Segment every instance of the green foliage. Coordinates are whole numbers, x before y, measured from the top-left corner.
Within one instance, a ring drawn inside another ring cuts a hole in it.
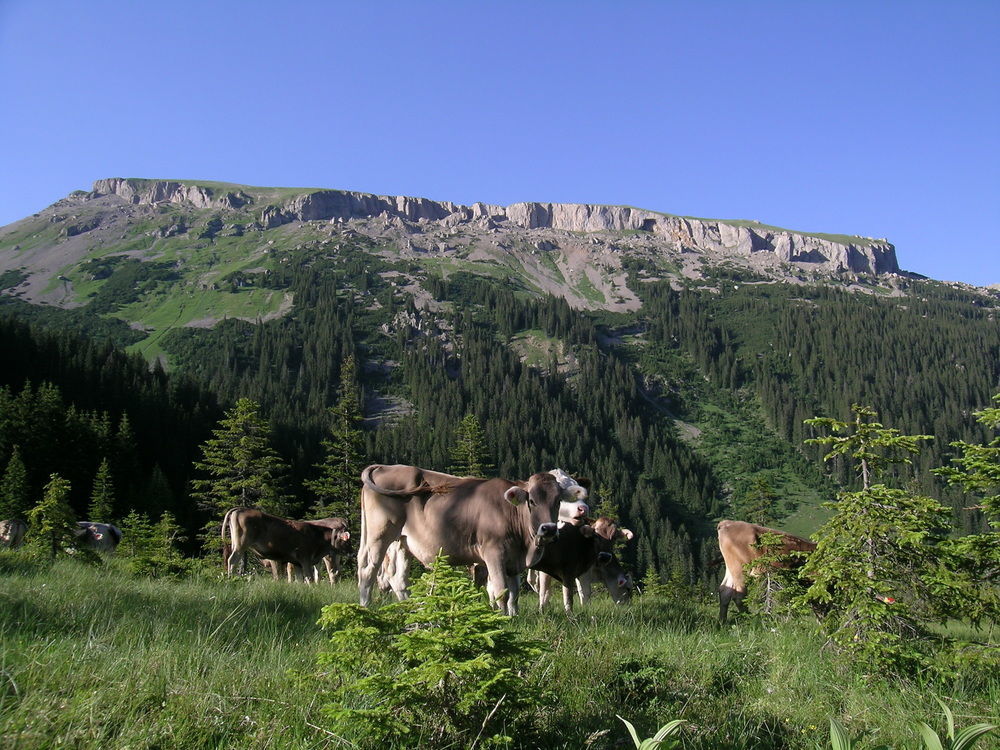
[[[329,686],[326,709],[333,732],[355,738],[365,746],[378,747],[395,744],[426,747],[509,745],[513,740],[505,734],[521,713],[539,707],[543,695],[525,679],[525,673],[545,650],[543,643],[523,636],[510,627],[509,620],[495,611],[465,573],[448,565],[446,557],[439,554],[430,570],[415,583],[412,598],[377,609],[334,603],[324,608],[319,624],[330,634],[329,649],[320,655],[324,684]]]
[[[352,354],[341,364],[341,379],[339,397],[336,405],[328,410],[330,417],[330,435],[321,442],[325,453],[325,459],[316,466],[320,473],[317,478],[303,483],[317,498],[310,511],[313,518],[342,517],[348,521],[349,527],[356,519],[358,503],[357,498],[360,473],[367,463],[365,451],[364,435],[360,428],[362,417],[358,388],[355,358]]]
[[[1000,394],[995,394],[993,400],[998,406],[973,412],[977,419],[986,428],[994,431],[995,435],[988,444],[973,444],[963,441],[956,441],[949,444],[960,452],[950,461],[958,466],[938,468],[934,473],[943,478],[949,483],[958,485],[968,492],[976,493],[982,496],[981,509],[995,523],[1000,524]]]
[[[830,430],[836,433],[851,433],[843,436],[829,435],[806,440],[806,444],[818,444],[832,447],[823,458],[824,462],[839,457],[848,457],[856,463],[862,482],[863,489],[867,490],[874,479],[882,475],[889,464],[911,463],[910,456],[919,452],[919,440],[933,440],[932,435],[902,435],[899,430],[885,427],[874,419],[878,414],[870,407],[853,404],[851,409],[855,416],[852,424],[831,418],[819,417],[805,420],[805,424]]]
[[[30,546],[38,553],[53,559],[60,554],[64,554],[75,545],[76,519],[68,503],[70,483],[57,474],[52,474],[46,487],[41,502],[31,509],[28,515],[29,532],[28,539]]]
[[[153,578],[182,578],[197,570],[197,561],[184,557],[180,550],[180,545],[187,540],[175,519],[169,512],[164,512],[154,525],[145,514],[133,511],[122,521],[123,539],[117,551],[127,570],[135,575]]]
[[[772,484],[770,477],[764,472],[753,477],[742,487],[737,492],[731,501],[731,513],[734,518],[766,526],[774,523],[779,518],[778,503],[779,498]]]
[[[938,734],[927,724],[921,721],[919,725],[922,739],[927,750],[966,750],[974,746],[979,739],[997,729],[997,725],[986,723],[980,723],[966,728],[956,733],[954,717],[948,706],[938,698],[937,701],[943,710],[946,720],[946,741],[942,742]]]
[[[652,738],[640,739],[638,734],[633,724],[619,715],[616,715],[618,719],[624,723],[637,750],[655,750],[660,747],[670,748],[677,747],[677,741],[668,739],[671,735],[675,734],[680,727],[686,721],[679,719],[673,720],[662,726]]]
[[[283,482],[287,467],[270,444],[270,427],[259,415],[259,405],[251,399],[242,398],[225,416],[202,447],[203,460],[195,463],[195,467],[209,477],[194,479],[192,496],[198,499],[200,507],[213,515],[205,527],[204,538],[208,549],[217,548],[220,543],[218,536],[222,516],[233,506],[253,507],[278,515],[286,514],[288,497],[284,494]]]
[[[15,519],[25,519],[30,506],[30,489],[26,469],[20,455],[19,447],[14,444],[0,487],[0,520]]]
[[[451,464],[449,471],[459,476],[487,477],[492,473],[493,467],[490,461],[489,451],[484,431],[477,416],[473,414],[467,414],[461,421],[455,431],[455,442],[451,450]]]
[[[88,520],[107,523],[111,523],[113,518],[114,500],[114,494],[113,479],[108,458],[103,458],[94,480],[90,505],[88,511]]]
[[[606,517],[618,523],[620,519],[620,511],[618,506],[613,497],[611,489],[602,485],[595,494],[599,500],[596,505],[591,505],[591,516],[595,518]],[[588,500],[592,501],[593,497]]]
[[[978,589],[971,584],[965,563],[952,554],[944,536],[951,516],[946,508],[932,498],[870,482],[890,462],[906,462],[923,436],[905,436],[874,421],[875,413],[870,408],[854,406],[856,417],[854,431],[843,437],[819,438],[814,441],[835,446],[827,457],[850,455],[859,465],[865,485],[860,491],[840,493],[833,517],[813,536],[818,544],[801,573],[813,582],[801,600],[820,614],[823,628],[833,641],[871,669],[906,671],[943,668],[933,654],[942,641],[928,626],[955,617],[967,618],[978,607]],[[845,432],[849,426],[836,420],[818,419],[809,422]]]
[[[936,699],[943,710],[946,720],[946,731],[945,740],[941,739],[940,735],[925,722],[918,723],[923,750],[970,750],[981,738],[997,729],[997,725],[986,723],[979,723],[956,732],[953,713],[941,699]],[[830,750],[854,750],[859,740],[852,740],[844,726],[836,718],[830,718]],[[880,745],[870,750],[891,750],[891,745]]]
[[[766,616],[774,616],[780,611],[786,620],[797,608],[797,601],[805,592],[806,588],[799,574],[803,560],[808,556],[804,553],[795,551],[788,553],[783,552],[784,543],[781,533],[763,533],[755,548],[761,553],[760,557],[745,565],[745,580],[752,583],[748,590],[751,598],[755,604],[754,609]],[[759,571],[758,575],[750,576],[753,571]]]

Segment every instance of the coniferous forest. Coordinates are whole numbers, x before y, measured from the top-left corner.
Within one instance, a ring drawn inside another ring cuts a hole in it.
[[[563,299],[531,293],[518,283],[459,271],[442,277],[410,263],[388,262],[360,244],[328,255],[302,250],[277,272],[256,282],[294,294],[292,312],[268,321],[223,320],[211,328],[176,328],[161,341],[168,367],[123,352],[135,332],[109,325],[99,313],[117,308],[107,293],[78,311],[48,310],[8,299],[0,329],[5,355],[0,396],[0,462],[6,467],[17,445],[33,497],[53,472],[69,480],[75,510],[84,513],[99,465],[107,458],[113,474],[116,518],[138,509],[153,517],[168,509],[192,532],[206,523],[190,493],[201,446],[224,411],[242,397],[255,400],[269,423],[274,448],[288,465],[289,513],[302,516],[317,501],[305,487],[315,479],[346,359],[354,356],[367,462],[403,463],[446,469],[457,426],[470,413],[479,419],[496,474],[515,478],[553,467],[591,478],[601,500],[610,501],[638,537],[627,562],[636,570],[699,579],[713,554],[714,522],[757,504],[762,520],[776,523],[856,482],[849,465],[834,465],[826,475],[804,420],[817,415],[843,418],[855,402],[872,405],[887,425],[936,436],[902,479],[951,503],[960,529],[981,530],[984,521],[961,494],[937,481],[930,470],[948,463],[949,441],[984,439],[970,412],[986,405],[1000,382],[1000,330],[995,299],[930,282],[909,281],[904,296],[850,293],[833,286],[743,282],[738,274],[722,274],[712,289],[636,282],[644,307],[630,315],[573,310]],[[419,305],[394,279],[398,271],[421,277],[432,299]]]

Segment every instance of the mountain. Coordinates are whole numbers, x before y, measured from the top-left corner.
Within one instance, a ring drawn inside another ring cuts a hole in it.
[[[0,273],[7,272],[8,292],[32,302],[69,307],[81,304],[107,276],[107,258],[131,258],[168,264],[191,288],[210,289],[238,270],[251,274],[270,271],[278,254],[295,246],[333,244],[347,236],[363,235],[379,246],[380,254],[443,267],[453,266],[523,278],[535,291],[559,294],[577,308],[631,311],[639,307],[638,297],[625,281],[627,262],[643,264],[643,280],[672,279],[678,284],[706,278],[706,270],[724,263],[762,278],[800,283],[822,279],[877,279],[885,283],[901,276],[893,247],[887,240],[795,232],[750,221],[725,221],[682,217],[629,207],[576,204],[520,203],[505,207],[476,203],[470,207],[418,198],[382,196],[335,190],[268,189],[222,183],[112,178],[96,181],[91,192],[77,191],[38,214],[0,229]],[[218,318],[211,304],[190,306],[173,325],[192,325]],[[263,317],[288,309],[289,301],[274,294],[259,304]],[[159,322],[137,314],[133,321],[156,328]]]
[[[262,188],[222,183],[113,178],[72,194],[37,214],[0,229],[0,317],[127,347],[187,378],[225,406],[246,395],[260,402],[274,425],[277,447],[290,463],[298,508],[311,505],[301,482],[314,474],[346,357],[356,356],[370,461],[448,468],[455,428],[467,413],[480,417],[498,474],[514,477],[557,466],[594,479],[599,496],[613,500],[638,536],[631,563],[696,576],[711,556],[712,520],[722,515],[767,518],[801,534],[815,530],[822,501],[855,480],[839,465],[826,472],[818,451],[803,444],[805,418],[820,414],[846,418],[852,403],[871,404],[890,427],[938,436],[901,479],[951,503],[961,528],[974,529],[983,523],[964,498],[939,486],[929,470],[946,462],[950,440],[982,438],[969,415],[1000,389],[1000,292],[927,280],[900,270],[893,246],[884,240],[795,232],[754,222],[698,219],[621,206],[522,203],[504,207],[316,189]],[[84,402],[80,408],[102,408],[104,348],[80,356],[66,340],[33,345],[19,328],[6,339],[20,365],[0,371],[10,389],[48,379]],[[148,484],[159,461],[180,506],[192,471],[177,457],[197,454],[192,444],[163,462],[149,446],[133,486]],[[124,398],[114,400],[133,422],[149,421]],[[96,467],[97,455],[74,464],[78,477]],[[173,393],[159,368],[150,389]]]

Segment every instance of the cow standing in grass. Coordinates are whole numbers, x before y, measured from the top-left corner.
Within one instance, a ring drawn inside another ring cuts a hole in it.
[[[571,499],[550,473],[538,473],[521,482],[499,479],[462,478],[405,465],[371,465],[362,472],[361,529],[358,558],[360,604],[368,604],[387,550],[394,541],[404,538],[406,550],[426,566],[431,566],[440,549],[456,565],[486,565],[488,578],[487,587],[490,598],[507,614],[516,615],[521,573],[541,556],[542,548],[557,537],[558,529],[556,522],[561,498]],[[405,596],[405,591],[397,591],[397,596]]]
[[[777,535],[782,543],[778,555],[788,555],[793,552],[812,553],[816,548],[816,543],[781,531],[743,521],[723,520],[718,525],[718,537],[720,549],[726,569],[726,574],[719,588],[720,602],[719,622],[726,623],[729,605],[732,601],[742,613],[747,611],[743,601],[746,595],[746,566],[761,557],[765,552],[759,548],[762,537],[767,534]],[[803,564],[800,556],[797,560],[791,557],[787,563],[781,563],[784,568]],[[749,575],[756,576],[763,571],[751,567]]]

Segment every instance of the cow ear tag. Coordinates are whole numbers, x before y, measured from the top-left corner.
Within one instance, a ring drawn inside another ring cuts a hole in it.
[[[350,539],[350,533],[346,531],[345,531],[341,533],[341,539],[345,541],[349,539]]]
[[[527,497],[527,493],[521,488],[516,486],[508,489],[504,494],[505,499],[513,505],[517,506]]]

